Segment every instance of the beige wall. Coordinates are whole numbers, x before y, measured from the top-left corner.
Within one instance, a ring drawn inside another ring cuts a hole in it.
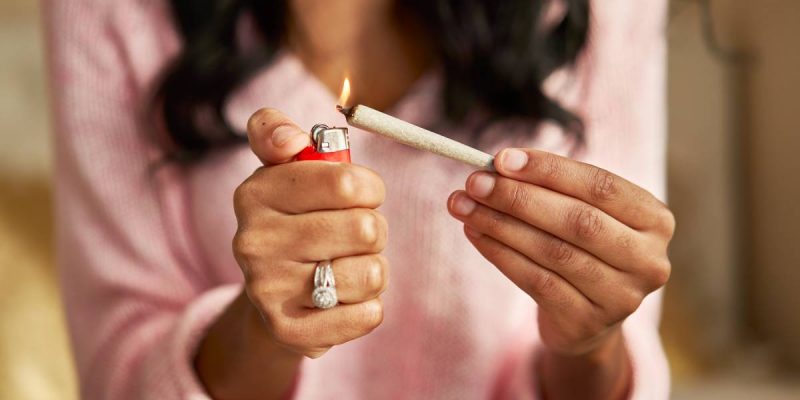
[[[743,17],[745,23],[737,34],[737,38],[753,57],[743,81],[746,129],[745,148],[750,209],[748,213],[750,253],[746,279],[752,294],[749,319],[759,338],[763,338],[780,354],[782,359],[800,367],[800,0],[762,0],[757,2],[747,2]]]
[[[28,0],[0,0],[0,120],[0,317],[0,399],[44,400],[77,398],[77,392],[58,294],[53,265],[50,183],[49,111],[47,107],[40,28],[37,23],[38,11],[37,2]]]
[[[677,373],[729,364],[753,348],[767,360],[778,360],[778,366],[800,365],[800,245],[795,243],[800,234],[800,137],[800,0],[770,0],[758,2],[711,0],[715,32],[721,47],[745,57],[739,60],[715,58],[702,38],[701,15],[697,1],[674,1],[670,32],[669,93],[670,119],[670,203],[678,218],[678,230],[671,250],[676,273],[669,287],[664,331]]]
[[[688,2],[673,3],[673,16],[668,29],[669,51],[668,71],[669,175],[669,204],[676,216],[677,223],[676,234],[670,249],[674,272],[667,288],[664,325],[665,337],[675,359],[673,365],[679,375],[694,364],[719,364],[737,340],[737,327],[741,318],[738,287],[741,264],[735,247],[741,222],[737,215],[737,186],[734,166],[738,163],[735,150],[736,109],[731,82],[736,78],[734,69],[711,54],[701,32],[701,9]]]

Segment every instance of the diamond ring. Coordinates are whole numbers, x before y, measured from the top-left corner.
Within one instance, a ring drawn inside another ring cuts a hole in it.
[[[314,279],[314,289],[312,293],[312,301],[315,307],[322,309],[328,309],[337,305],[338,301],[333,272],[330,259],[318,263],[315,270]]]

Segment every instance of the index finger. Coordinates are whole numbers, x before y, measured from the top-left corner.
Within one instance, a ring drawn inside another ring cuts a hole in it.
[[[503,149],[496,158],[495,165],[498,173],[507,177],[541,186],[581,200],[598,208],[623,223],[636,229],[645,229],[657,227],[660,221],[661,215],[655,211],[666,207],[649,192],[625,179],[608,171],[598,167],[551,153],[532,149]]]
[[[285,163],[290,161],[301,151],[311,143],[309,134],[300,129],[290,118],[278,110],[267,108],[262,108],[254,113],[248,121],[247,126],[248,139],[252,150],[264,165],[269,165]]]

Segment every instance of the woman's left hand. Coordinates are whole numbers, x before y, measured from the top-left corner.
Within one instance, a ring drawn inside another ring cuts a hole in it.
[[[448,202],[449,211],[465,225],[465,233],[474,246],[503,273],[537,302],[540,334],[545,346],[559,354],[570,356],[586,354],[598,348],[620,328],[621,322],[638,308],[645,296],[664,285],[671,272],[666,250],[674,230],[674,217],[667,207],[647,191],[622,178],[600,168],[549,153],[526,149],[506,149],[499,153],[494,163],[498,173],[476,172],[468,178],[465,191],[453,192]]]

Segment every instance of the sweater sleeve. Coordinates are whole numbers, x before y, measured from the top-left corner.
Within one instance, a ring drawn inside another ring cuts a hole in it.
[[[44,4],[55,135],[55,210],[57,230],[57,260],[73,349],[81,387],[81,399],[199,399],[208,398],[192,369],[193,353],[205,329],[240,291],[240,284],[216,286],[192,251],[179,167],[173,166],[154,167],[164,155],[149,138],[152,133],[141,114],[145,90],[138,88],[129,63],[153,61],[126,59],[110,15],[120,13],[129,21],[135,20],[133,1],[53,0]],[[140,34],[135,40],[145,40]]]
[[[641,186],[664,201],[666,196],[665,51],[666,0],[598,0],[592,2],[590,37],[587,48],[572,73],[557,74],[548,81],[546,89],[582,118],[586,131],[586,150],[579,155],[582,160],[607,169]],[[658,332],[663,289],[647,296],[637,311],[624,322],[623,331],[633,367],[633,384],[630,399],[666,399],[669,395],[669,370]],[[514,352],[508,358],[501,379],[507,382],[499,388],[504,398],[531,399],[539,397],[533,361],[541,344],[535,340],[524,352]]]

